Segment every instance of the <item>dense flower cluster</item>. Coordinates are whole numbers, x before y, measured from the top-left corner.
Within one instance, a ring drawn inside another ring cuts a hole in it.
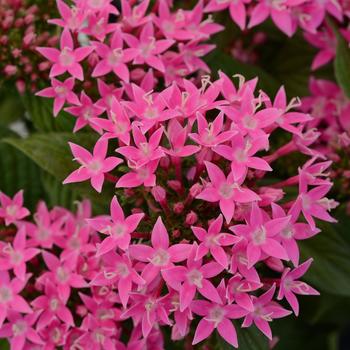
[[[28,87],[34,91],[37,90],[37,84],[40,79],[47,79],[48,76],[49,62],[42,62],[36,55],[35,50],[37,46],[47,45],[51,46],[56,44],[58,38],[50,32],[50,27],[53,29],[47,22],[52,13],[52,9],[55,8],[53,0],[45,1],[19,0],[0,0],[0,85],[9,80],[15,82],[18,90],[22,92]]]
[[[54,333],[54,342],[80,348],[126,349],[121,340],[133,320],[134,328],[127,340],[129,349],[163,349],[161,326],[171,327],[173,340],[189,337],[195,345],[210,336],[215,329],[230,345],[238,346],[235,327],[231,320],[244,318],[242,327],[257,326],[268,338],[272,337],[269,321],[291,314],[285,307],[288,303],[297,316],[299,309],[296,294],[318,294],[315,290],[300,279],[310,266],[312,259],[300,262],[298,240],[307,239],[319,233],[315,220],[335,221],[328,212],[338,204],[326,197],[332,185],[327,172],[330,164],[313,145],[320,134],[306,126],[313,120],[310,114],[292,111],[301,104],[296,98],[288,103],[283,86],[273,99],[261,90],[256,94],[257,79],[246,81],[239,74],[237,86],[221,71],[217,80],[195,74],[198,68],[208,70],[201,57],[213,47],[203,42],[222,28],[204,16],[205,7],[201,0],[193,10],[172,10],[168,1],[160,0],[151,9],[148,0],[135,4],[122,0],[120,11],[108,1],[76,1],[73,8],[58,0],[61,18],[50,21],[62,27],[59,49],[47,47],[38,49],[51,63],[51,86],[39,92],[41,96],[53,98],[55,116],[63,108],[76,119],[74,132],[82,128],[98,133],[99,139],[91,150],[70,142],[72,154],[79,167],[65,179],[65,183],[88,181],[100,193],[106,180],[115,183],[117,195],[111,201],[110,214],[91,218],[85,202],[76,216],[61,208],[48,212],[43,203],[34,217],[37,224],[24,223],[20,194],[12,200],[3,194],[1,215],[7,224],[16,223],[19,235],[30,237],[27,244],[6,249],[13,251],[38,248],[47,268],[36,277],[33,293],[42,293],[31,305],[36,317],[27,323],[46,344]],[[309,158],[305,164],[296,164],[292,178],[277,179],[274,170],[276,161],[295,152]],[[14,276],[4,278],[7,294],[16,295],[21,289],[12,289],[11,285],[25,276],[23,268],[15,270],[13,265],[4,265]],[[4,313],[12,330],[12,305],[9,300]],[[281,134],[287,135],[288,142],[277,147],[273,140]],[[90,85],[75,85],[77,80],[89,81]]]
[[[216,12],[229,9],[230,15],[233,21],[243,30],[252,28],[262,23],[270,17],[276,26],[287,35],[292,36],[299,27],[307,33],[316,33],[318,29],[322,28],[325,23],[326,16],[328,15],[340,22],[348,22],[349,16],[348,5],[346,1],[340,1],[336,0],[330,1],[305,0],[297,1],[284,0],[270,1],[260,0],[256,1],[248,0],[208,0],[208,4],[205,7],[205,12]]]

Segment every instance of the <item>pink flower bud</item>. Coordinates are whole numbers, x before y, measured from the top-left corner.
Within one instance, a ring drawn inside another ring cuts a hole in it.
[[[23,80],[18,80],[16,83],[16,87],[19,93],[22,94],[25,92],[25,84]]]
[[[79,305],[76,307],[76,311],[77,315],[81,316],[79,317],[84,317],[86,316],[88,312],[87,308],[83,305]]]
[[[155,200],[160,203],[164,202],[166,198],[166,192],[163,187],[159,186],[154,186],[151,191],[152,194]]]
[[[168,169],[170,164],[170,161],[168,157],[163,157],[160,159],[160,163],[159,163],[162,168],[164,169]]]
[[[175,238],[179,238],[181,234],[180,230],[176,229],[172,231],[172,237]]]
[[[193,211],[190,211],[187,215],[185,221],[186,224],[188,225],[192,225],[196,223],[198,219],[198,218],[197,214]]]
[[[193,185],[190,189],[190,195],[194,198],[202,192],[203,188],[203,186],[201,184],[197,183]]]
[[[17,72],[17,67],[13,65],[7,65],[6,67],[5,65],[4,71],[6,75],[11,76],[16,74]]]
[[[259,206],[267,206],[274,202],[277,202],[283,198],[284,194],[283,190],[281,189],[266,187],[261,187],[259,193],[261,200],[259,203]]]
[[[183,212],[184,208],[184,204],[182,202],[178,202],[173,205],[173,209],[174,213],[179,214]]]
[[[182,186],[181,182],[177,180],[169,180],[167,183],[168,186],[173,190],[177,192],[181,190]]]
[[[278,272],[283,272],[284,268],[284,266],[281,260],[274,257],[269,257],[269,258],[265,260],[266,265],[273,270],[277,271]]]

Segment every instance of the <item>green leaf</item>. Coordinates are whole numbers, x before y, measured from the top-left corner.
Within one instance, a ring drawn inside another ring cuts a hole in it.
[[[2,88],[0,91],[0,124],[7,125],[18,120],[20,118],[24,116],[24,107],[19,98],[18,92],[13,89],[9,89]]]
[[[75,209],[75,202],[81,199],[81,197],[77,191],[72,189],[68,186],[65,186],[52,175],[42,170],[41,179],[42,177],[42,182],[47,194],[48,205],[51,207],[56,206],[61,206],[67,209],[71,210]]]
[[[332,28],[336,31],[337,41],[336,56],[334,62],[334,67],[336,79],[338,83],[348,97],[350,97],[350,50],[347,42],[335,27]]]
[[[10,345],[9,342],[5,339],[0,339],[0,350],[8,350],[10,349]]]
[[[77,169],[77,163],[72,160],[72,155],[68,145],[68,141],[78,144],[90,150],[92,149],[96,139],[96,134],[92,133],[81,133],[77,134],[63,133],[53,133],[34,134],[25,139],[5,138],[4,142],[8,143],[22,152],[36,163],[42,169],[53,176],[60,184],[72,171]],[[91,186],[89,182],[66,185],[62,186],[77,192],[81,197],[91,199],[95,207],[95,212],[102,212],[106,210],[113,194],[114,190],[111,184],[105,182],[103,194],[98,194]],[[75,196],[71,194],[72,198]]]
[[[337,224],[322,223],[318,225],[323,231],[315,237],[305,241],[300,241],[302,261],[313,256],[314,262],[306,276],[307,280],[322,292],[325,291],[331,294],[346,296],[350,296],[350,245],[347,241],[343,239],[340,233],[341,221]]]
[[[28,93],[23,96],[23,102],[27,110],[29,118],[33,124],[36,130],[42,132],[49,132],[56,131],[60,132],[71,131],[74,125],[74,118],[65,111],[60,112],[57,117],[53,117],[53,102],[46,98],[38,97],[32,94]]]
[[[4,137],[9,137],[10,135],[15,142],[20,140],[15,134],[7,129],[0,127],[0,167],[1,171],[0,180],[0,190],[8,195],[12,196],[21,189],[24,189],[25,193],[25,205],[31,210],[35,209],[38,200],[45,198],[45,191],[40,179],[40,168],[31,160],[18,150],[9,145],[2,142]]]

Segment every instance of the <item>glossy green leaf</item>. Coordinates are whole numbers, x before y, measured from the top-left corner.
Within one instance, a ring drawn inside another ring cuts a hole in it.
[[[306,279],[322,292],[323,291],[333,294],[344,296],[350,296],[350,244],[341,237],[340,228],[343,224],[341,220],[338,224],[321,223],[319,226],[323,231],[315,237],[305,241],[300,242],[302,261],[313,256],[314,262],[306,276]]]
[[[334,67],[336,79],[338,83],[348,97],[350,97],[350,49],[348,44],[338,31],[336,32],[337,38],[337,43],[336,56],[334,62]]]
[[[51,132],[55,131],[62,132],[70,132],[73,130],[74,122],[74,117],[63,111],[60,112],[57,117],[53,117],[53,102],[46,98],[38,97],[32,94],[28,93],[22,97],[24,105],[28,113],[28,116],[34,127],[37,131],[44,132]]]
[[[21,141],[14,133],[4,128],[0,128],[0,167],[1,171],[0,180],[0,190],[9,195],[12,196],[22,188],[25,192],[25,204],[29,209],[33,210],[36,206],[37,201],[44,198],[46,194],[40,178],[40,168],[30,159],[23,154],[23,153],[9,145],[2,142],[3,138],[11,136],[13,140]]]

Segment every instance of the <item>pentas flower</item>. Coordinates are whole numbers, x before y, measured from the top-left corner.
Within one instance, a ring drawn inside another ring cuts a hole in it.
[[[162,322],[164,324],[170,325],[171,323],[167,315],[163,301],[161,298],[158,298],[153,295],[148,295],[137,293],[135,293],[130,296],[134,300],[133,305],[120,315],[122,319],[126,319],[134,316],[137,320],[137,324],[141,321],[142,333],[145,338],[149,335],[153,327],[155,327],[158,323]]]
[[[108,113],[109,119],[95,118],[91,119],[91,122],[96,125],[99,129],[103,129],[105,132],[103,137],[108,138],[115,138],[122,142],[126,145],[130,145],[130,134],[131,126],[130,119],[127,114],[124,107],[119,103],[117,99],[113,96],[111,99],[110,106]]]
[[[216,289],[209,279],[219,274],[224,269],[221,265],[215,262],[211,262],[203,265],[202,259],[195,260],[195,255],[198,248],[194,245],[187,260],[186,266],[177,266],[162,270],[162,275],[167,285],[175,290],[179,291],[180,297],[179,304],[180,302],[180,311],[184,311],[191,303],[195,296],[197,291],[204,297],[212,301],[220,304],[222,302]]]
[[[330,191],[332,185],[323,185],[315,187],[308,191],[308,185],[305,176],[300,175],[299,180],[299,195],[293,206],[291,210],[292,215],[298,216],[301,211],[313,231],[316,227],[314,217],[328,222],[337,222],[337,220],[330,216],[331,215],[327,212],[337,205],[334,201],[329,200],[325,195]]]
[[[142,185],[146,187],[152,187],[156,185],[156,177],[155,173],[158,167],[159,159],[152,161],[141,167],[135,166],[131,166],[132,171],[131,171],[124,175],[120,177],[116,184],[116,188],[131,188],[138,187]]]
[[[65,112],[66,111],[71,114],[77,118],[73,132],[76,132],[88,125],[99,133],[102,130],[96,124],[91,121],[98,117],[104,112],[104,109],[93,102],[89,96],[83,91],[80,96],[80,99],[76,106],[72,106],[65,108]]]
[[[8,315],[9,311],[13,311],[21,313],[30,314],[32,313],[32,310],[28,304],[23,297],[18,294],[25,288],[26,280],[21,280],[17,278],[10,279],[10,274],[6,271],[0,271],[0,327],[2,327],[5,319]]]
[[[123,250],[126,250],[129,246],[131,238],[131,233],[133,233],[144,216],[144,213],[132,214],[126,218],[116,196],[111,201],[110,209],[111,217],[104,217],[92,219],[89,219],[89,224],[96,230],[104,234],[109,235],[109,237],[105,238],[102,243],[97,246],[97,255],[100,256],[118,247]]]
[[[274,284],[267,292],[258,297],[252,297],[254,307],[254,311],[253,311],[246,315],[243,323],[242,327],[250,327],[254,323],[259,330],[264,334],[271,340],[272,338],[272,333],[269,324],[273,319],[280,318],[284,317],[292,313],[285,309],[275,302],[272,299],[275,293],[276,287]]]
[[[209,252],[217,262],[221,265],[226,269],[228,266],[228,258],[227,254],[222,246],[229,246],[234,244],[240,239],[230,234],[221,232],[223,221],[222,215],[218,215],[220,216],[212,222],[209,226],[208,231],[200,227],[191,226],[193,232],[200,242],[196,254],[196,260],[201,259]]]
[[[132,133],[135,146],[123,146],[116,149],[116,151],[124,156],[134,167],[138,168],[144,166],[152,161],[160,159],[164,156],[164,152],[159,145],[163,134],[163,128],[161,127],[154,132],[149,138],[149,141],[141,131],[140,128],[133,124]]]
[[[228,8],[232,19],[240,28],[242,30],[246,29],[245,28],[246,22],[246,17],[247,17],[245,5],[247,3],[249,3],[249,1],[245,1],[223,0],[225,1],[219,0],[210,0],[208,4],[207,4],[205,8],[205,12],[214,12],[221,11]]]
[[[200,145],[207,147],[213,147],[232,139],[233,136],[237,134],[236,130],[223,131],[223,127],[224,117],[223,113],[221,113],[216,117],[212,123],[208,123],[205,117],[201,113],[197,113],[198,134],[194,133],[189,134],[190,138]]]
[[[319,295],[319,292],[304,282],[297,280],[301,277],[306,273],[314,259],[311,258],[296,268],[292,270],[290,268],[286,268],[283,272],[281,279],[279,291],[278,296],[278,300],[286,299],[293,310],[297,317],[299,313],[299,306],[298,301],[295,294],[304,295]]]
[[[151,0],[144,0],[140,1],[137,5],[131,6],[131,4],[126,0],[121,0],[121,7],[122,17],[124,22],[127,26],[132,27],[138,27],[144,25],[149,19],[149,18],[146,14],[150,1]]]
[[[170,143],[171,149],[163,149],[166,153],[173,157],[187,157],[192,155],[196,153],[200,150],[200,147],[192,145],[185,145],[187,137],[187,127],[182,127],[180,123],[176,119],[172,119],[169,123],[166,135]]]
[[[249,312],[238,305],[232,304],[224,305],[225,297],[224,298],[225,288],[223,279],[218,287],[218,291],[221,295],[222,299],[221,303],[215,303],[203,300],[196,300],[191,304],[191,309],[194,313],[203,317],[200,321],[196,329],[193,342],[193,346],[206,338],[216,329],[222,338],[226,340],[230,344],[235,347],[238,347],[237,333],[231,319],[238,319],[243,317]]]
[[[5,220],[5,224],[8,225],[15,223],[20,220],[24,218],[30,214],[29,210],[23,206],[23,191],[18,191],[12,199],[0,191],[0,218],[3,218]]]
[[[279,218],[270,220],[266,218],[265,214],[262,209],[260,209],[256,203],[253,202],[249,220],[248,220],[246,225],[236,225],[229,228],[237,235],[248,241],[247,250],[248,268],[250,268],[263,257],[264,254],[280,259],[289,260],[286,251],[279,242],[277,235],[284,229],[286,228],[290,220],[290,216],[286,216]]]
[[[144,25],[141,31],[139,38],[127,33],[123,33],[123,38],[126,42],[130,48],[134,49],[136,53],[133,63],[136,64],[143,64],[145,63],[151,67],[163,73],[165,70],[164,64],[160,58],[159,55],[165,51],[173,45],[174,41],[170,39],[166,39],[158,40],[155,37],[154,28],[152,22],[149,21],[148,23]]]
[[[0,242],[0,270],[13,270],[15,276],[21,280],[25,280],[26,276],[26,262],[30,260],[34,257],[40,253],[40,250],[35,248],[27,248],[26,235],[25,226],[22,226],[18,231],[13,241],[13,244]]]
[[[52,78],[51,85],[53,87],[46,88],[36,93],[37,96],[52,98],[54,98],[54,105],[53,110],[55,118],[63,107],[66,102],[76,105],[81,104],[76,94],[72,91],[74,87],[74,83],[75,79],[73,78],[68,78],[63,82]]]
[[[90,55],[95,48],[90,46],[81,47],[74,49],[73,39],[68,29],[64,29],[61,36],[60,45],[60,50],[52,48],[46,47],[41,47],[37,49],[43,56],[53,63],[53,65],[50,71],[50,77],[52,78],[67,72],[73,77],[77,79],[82,81],[84,78],[83,70],[80,62]]]
[[[175,263],[185,260],[188,256],[192,248],[191,244],[176,244],[169,247],[169,237],[161,217],[159,217],[154,225],[151,236],[152,247],[142,244],[138,244],[130,245],[128,250],[131,257],[137,260],[145,262],[149,262],[143,269],[141,276],[147,283],[150,283],[153,279],[157,277],[162,270],[169,268]]]
[[[123,49],[123,43],[122,34],[119,30],[115,30],[110,41],[110,47],[104,44],[99,42],[93,42],[96,52],[102,59],[102,60],[98,62],[93,71],[91,76],[96,77],[103,76],[107,74],[112,71],[121,79],[126,82],[129,82],[129,71],[125,63],[129,62],[135,58],[139,54],[138,50],[131,48]]]
[[[235,202],[244,203],[250,203],[258,200],[261,198],[252,191],[241,186],[245,178],[242,177],[236,180],[232,172],[226,177],[219,167],[214,164],[209,162],[205,162],[206,167],[210,181],[210,183],[206,185],[204,189],[196,198],[211,202],[219,202],[220,209],[224,216],[227,223],[230,223],[235,211]]]
[[[16,350],[20,350],[24,349],[27,344],[27,341],[29,341],[36,346],[44,346],[45,343],[41,337],[40,337],[35,328],[35,324],[40,313],[35,313],[29,314],[24,316],[17,312],[12,312],[7,315],[8,322],[1,326],[0,334],[0,338],[4,338],[8,340],[12,349]]]
[[[251,281],[246,279],[239,274],[236,274],[229,280],[227,285],[226,292],[226,296],[229,303],[236,302],[236,304],[249,311],[254,311],[254,306],[251,297],[249,293],[259,289],[263,284],[255,281]]]
[[[118,293],[122,304],[124,308],[126,308],[129,300],[129,295],[132,290],[133,284],[136,284],[140,286],[146,284],[146,281],[137,273],[133,267],[130,259],[127,254],[119,255],[114,252],[110,251],[103,256],[105,263],[103,271],[96,275],[90,283],[92,285],[99,285],[103,286],[106,285],[117,284]],[[129,251],[133,247],[129,246]]]
[[[38,297],[31,302],[32,307],[36,310],[40,312],[37,323],[37,328],[41,329],[49,325],[56,317],[66,324],[70,326],[74,326],[74,322],[73,317],[71,312],[66,305],[68,300],[68,295],[63,296],[59,294],[56,286],[51,280],[47,279],[44,286],[44,294]]]
[[[51,280],[56,284],[56,288],[60,297],[64,300],[68,299],[72,288],[82,288],[87,285],[85,281],[82,276],[75,272],[74,267],[70,261],[63,261],[51,253],[45,251],[41,253],[47,267],[49,271],[45,273],[37,280],[45,285],[47,280]]]
[[[214,152],[231,161],[231,167],[234,178],[239,179],[245,176],[247,172],[248,168],[256,169],[266,171],[270,171],[272,170],[269,164],[263,159],[255,156],[255,155],[259,150],[264,149],[268,146],[268,139],[264,136],[257,138],[251,139],[245,138],[239,134],[232,137],[231,142],[231,147],[227,145],[219,145],[213,148]]]
[[[115,157],[106,157],[108,145],[108,140],[104,138],[100,138],[95,145],[92,154],[84,148],[73,143],[69,143],[71,149],[76,161],[82,165],[79,169],[74,171],[64,180],[63,184],[69,183],[86,181],[86,180],[90,179],[92,185],[97,192],[101,192],[105,178],[105,174],[111,171],[122,162],[122,159]]]

